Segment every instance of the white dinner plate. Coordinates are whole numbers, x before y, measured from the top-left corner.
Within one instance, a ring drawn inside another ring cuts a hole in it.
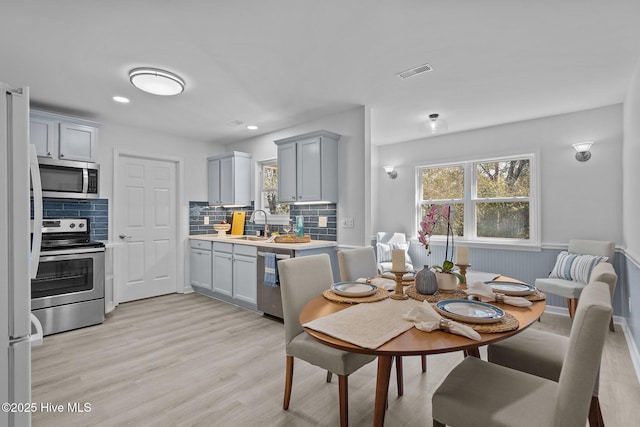
[[[502,293],[506,295],[513,296],[517,296],[528,295],[533,294],[537,289],[533,286],[528,284],[515,282],[495,281],[488,281],[483,283],[485,283],[490,285],[494,292]]]
[[[462,300],[444,300],[436,303],[435,308],[442,314],[453,319],[471,323],[494,323],[499,321],[505,316],[505,312],[501,309],[490,304],[476,301]]]
[[[376,285],[358,282],[339,282],[332,285],[332,289],[337,295],[349,297],[363,297],[375,294],[378,289]]]

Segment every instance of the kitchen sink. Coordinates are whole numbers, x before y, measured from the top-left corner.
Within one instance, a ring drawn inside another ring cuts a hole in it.
[[[231,237],[235,240],[258,241],[266,241],[267,239],[266,237],[256,236],[243,235],[241,236],[235,237]]]

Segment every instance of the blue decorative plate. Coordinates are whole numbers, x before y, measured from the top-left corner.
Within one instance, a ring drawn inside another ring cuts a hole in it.
[[[471,323],[494,323],[499,321],[505,316],[505,312],[501,309],[493,305],[477,301],[461,300],[444,300],[436,303],[435,306],[440,313],[455,320]]]
[[[483,283],[490,285],[494,292],[500,293],[511,296],[517,296],[528,295],[532,294],[537,290],[534,286],[524,283],[515,282],[499,281],[487,281]]]
[[[375,294],[378,288],[374,285],[365,283],[357,282],[339,282],[334,284],[333,284],[331,289],[338,295],[348,297],[363,297]]]

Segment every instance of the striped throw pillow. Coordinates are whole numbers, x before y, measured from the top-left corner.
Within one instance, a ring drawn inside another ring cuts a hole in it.
[[[376,244],[376,250],[378,258],[378,262],[392,262],[392,251],[395,249],[401,249],[405,251],[405,262],[411,264],[411,259],[408,253],[409,245],[408,241],[403,243],[393,243],[389,244],[379,243]]]
[[[601,256],[586,255],[570,253],[566,251],[562,251],[557,257],[556,263],[549,277],[554,278],[559,278],[584,283],[589,283],[591,272],[592,270],[598,263],[607,261],[609,257]]]

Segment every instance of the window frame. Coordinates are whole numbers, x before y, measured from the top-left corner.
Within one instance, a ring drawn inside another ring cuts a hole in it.
[[[257,161],[258,184],[256,200],[255,209],[261,209],[265,211],[267,210],[264,204],[264,194],[265,190],[264,183],[264,175],[263,170],[265,166],[270,166],[275,165],[277,168],[277,158],[271,158],[260,161]],[[274,215],[269,213],[268,219],[270,225],[283,225],[289,222],[291,218],[290,213],[287,215]],[[256,224],[264,224],[263,215],[256,215],[255,220]]]
[[[434,203],[442,204],[453,203],[462,203],[464,207],[464,236],[456,236],[456,242],[475,246],[502,247],[530,247],[539,248],[540,242],[540,229],[538,224],[540,219],[538,186],[539,180],[539,172],[536,161],[538,153],[524,153],[475,159],[457,160],[446,162],[441,162],[416,166],[416,195],[414,231],[414,235],[417,236],[420,222],[422,218],[422,206]],[[479,198],[476,193],[477,185],[475,170],[477,164],[482,163],[510,161],[511,160],[529,160],[529,197],[521,197]],[[529,201],[529,239],[488,237],[477,237],[477,211],[476,207],[478,203],[495,202],[514,202],[517,201]],[[427,201],[422,199],[422,173],[423,169],[453,167],[462,165],[464,173],[464,193],[462,199],[431,200]],[[436,244],[445,243],[445,236],[433,235],[430,240]]]

